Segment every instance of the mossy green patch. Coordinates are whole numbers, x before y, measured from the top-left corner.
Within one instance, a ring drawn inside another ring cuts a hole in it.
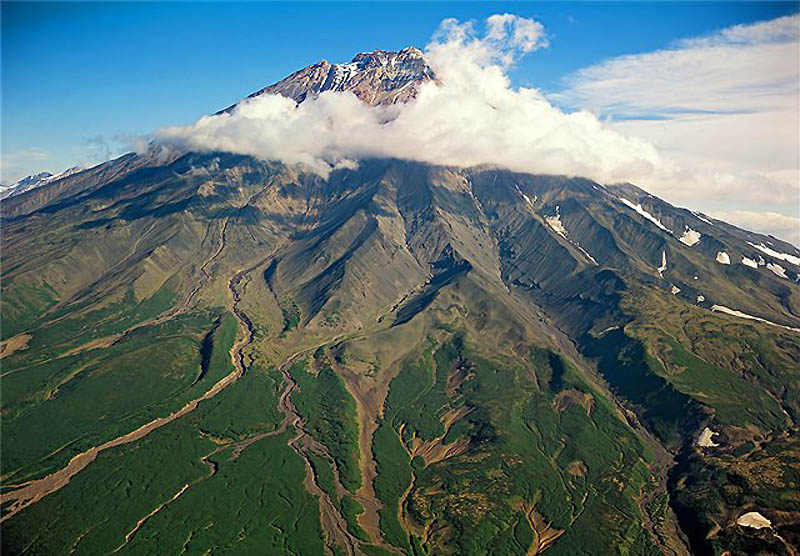
[[[361,477],[359,468],[358,429],[355,403],[347,391],[342,381],[328,365],[324,366],[316,376],[305,371],[303,363],[298,362],[289,369],[299,388],[292,396],[295,407],[306,423],[311,434],[328,448],[337,466],[343,486],[351,492],[355,492],[361,484]]]
[[[231,370],[230,349],[233,342],[229,321],[222,327],[209,355],[210,367],[204,372],[202,362],[202,329],[211,327],[210,314],[184,315],[159,325],[140,328],[131,333],[121,342],[110,347],[83,352],[72,356],[36,364],[3,377],[3,466],[6,473],[14,471],[33,476],[62,466],[74,455],[90,447],[126,433],[155,418],[167,415],[202,394]]]
[[[20,333],[33,329],[36,323],[47,310],[58,302],[58,293],[45,282],[41,284],[33,282],[11,281],[4,281],[0,298],[0,311],[2,326],[0,333],[0,339],[4,340]]]

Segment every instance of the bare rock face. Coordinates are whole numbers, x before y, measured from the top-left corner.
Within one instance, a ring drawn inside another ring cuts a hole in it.
[[[414,47],[408,47],[398,52],[379,50],[357,54],[348,64],[332,64],[324,60],[303,69],[272,85],[251,94],[248,98],[253,98],[265,94],[280,94],[301,103],[308,98],[313,98],[325,91],[351,91],[361,100],[371,105],[386,105],[406,102],[415,97],[420,84],[434,78],[433,71],[427,63],[422,52]],[[230,111],[235,105],[223,110]]]

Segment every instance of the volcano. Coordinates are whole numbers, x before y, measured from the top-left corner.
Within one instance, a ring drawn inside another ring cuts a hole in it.
[[[800,542],[797,499],[800,397],[800,252],[794,245],[670,204],[629,183],[603,184],[582,177],[523,174],[492,166],[461,167],[373,157],[322,176],[298,166],[236,154],[162,147],[154,142],[147,150],[53,179],[3,200],[2,383],[3,553],[14,554],[108,553],[407,554],[642,554],[791,553]],[[351,93],[366,104],[400,106],[414,101],[421,84],[438,79],[421,51],[411,48],[358,54],[349,64],[316,63],[250,96],[283,95],[300,104],[327,91]],[[757,529],[736,524],[745,512],[758,512],[770,525]]]

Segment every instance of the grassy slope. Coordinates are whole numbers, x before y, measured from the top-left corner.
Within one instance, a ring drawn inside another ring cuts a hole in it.
[[[407,540],[396,520],[397,500],[410,481],[409,457],[402,458],[398,429],[404,424],[417,430],[432,430],[428,412],[416,412],[420,400],[445,394],[435,386],[458,365],[468,364],[472,377],[462,384],[451,406],[466,404],[472,411],[452,430],[447,442],[463,435],[470,437],[472,447],[466,453],[429,466],[415,465],[417,478],[407,507],[420,526],[437,524],[440,539],[434,534],[424,549],[433,553],[448,551],[465,554],[517,554],[527,549],[532,534],[522,518],[519,503],[533,504],[545,521],[566,532],[550,550],[554,553],[572,554],[590,550],[594,553],[649,553],[653,550],[637,523],[642,519],[633,500],[646,481],[645,450],[613,413],[609,405],[589,390],[573,371],[559,368],[558,389],[539,388],[553,377],[552,358],[535,351],[531,361],[535,377],[521,361],[489,361],[472,356],[459,338],[425,354],[403,371],[392,384],[386,404],[385,420],[374,437],[379,473],[375,488],[387,509],[382,515],[382,527],[387,538],[399,546],[418,545],[418,539]],[[591,414],[578,404],[556,407],[556,396],[565,391],[592,394]],[[583,475],[567,471],[582,461]]]
[[[628,328],[647,345],[652,367],[679,390],[707,407],[711,427],[723,436],[716,438],[720,446],[712,450],[687,447],[679,454],[678,465],[670,476],[670,500],[696,553],[755,553],[766,551],[777,554],[788,554],[786,546],[769,531],[756,531],[734,526],[731,522],[746,509],[757,509],[772,518],[777,532],[792,545],[800,541],[792,522],[800,507],[796,497],[798,449],[797,429],[800,412],[800,368],[796,365],[800,354],[800,339],[796,334],[770,326],[714,317],[703,311],[679,305],[669,298],[646,295],[638,303],[634,321]],[[709,535],[709,531],[716,531],[719,523],[724,526],[717,534]]]
[[[0,304],[2,308],[2,330],[0,337],[4,340],[29,329],[34,322],[48,309],[58,302],[58,293],[46,282],[40,284],[23,282],[21,283],[3,284],[3,295]]]
[[[212,313],[200,313],[177,318],[160,325],[142,327],[134,331],[121,342],[110,347],[85,351],[58,359],[46,360],[35,346],[19,354],[19,360],[33,361],[23,368],[15,353],[7,370],[12,373],[3,378],[3,474],[18,471],[24,476],[36,475],[62,466],[74,455],[92,446],[125,433],[154,418],[168,414],[204,392],[232,370],[229,351],[236,335],[236,323],[232,316],[224,316],[215,327]],[[70,327],[70,321],[62,321],[61,326]]]
[[[329,366],[324,366],[316,376],[307,372],[302,363],[296,363],[290,371],[298,386],[298,390],[293,394],[292,399],[298,412],[304,419],[311,434],[327,447],[338,468],[343,486],[351,492],[355,492],[362,483],[358,463],[358,433],[355,403],[350,396],[341,380]]]
[[[676,389],[713,410],[715,420],[722,425],[744,427],[751,425],[766,433],[783,430],[800,416],[800,368],[796,365],[800,354],[800,337],[795,333],[766,325],[743,322],[739,319],[720,318],[701,309],[687,306],[669,298],[652,294],[642,294],[630,308],[634,321],[627,327],[628,334],[640,340],[646,348],[650,368],[665,379]]]
[[[238,440],[249,433],[274,431],[282,417],[272,410],[277,402],[278,374],[256,368],[236,383],[186,417],[157,430],[138,442],[102,453],[98,460],[64,487],[4,524],[3,552],[19,553],[24,546],[34,553],[58,553],[65,547],[77,547],[75,554],[107,553],[119,546],[137,521],[191,483],[191,488],[145,524],[123,552],[137,554],[154,552],[179,553],[184,546],[190,553],[202,553],[211,548],[216,553],[258,552],[308,554],[323,554],[316,503],[303,487],[304,470],[302,461],[286,444],[293,431],[256,441],[231,461],[231,448],[209,455],[225,441]],[[202,458],[206,457],[219,468],[213,476]]]
[[[557,554],[652,553],[635,500],[647,480],[648,453],[604,397],[554,353],[538,350],[514,357],[490,333],[469,340],[490,346],[478,355],[458,336],[431,345],[422,356],[406,362],[391,387],[373,443],[378,472],[374,487],[383,503],[379,522],[387,541],[412,554],[523,554],[536,537],[521,508],[533,506],[543,521],[565,532],[547,552]],[[146,523],[125,550],[132,552],[250,552],[321,554],[318,503],[303,490],[304,466],[286,444],[293,431],[253,443],[235,460],[231,445],[212,455],[221,445],[274,429],[282,417],[276,406],[281,377],[253,366],[241,380],[191,414],[136,443],[106,452],[66,487],[4,524],[3,552],[61,553],[67,547],[78,553],[105,553],[120,545],[137,521],[192,482],[189,490]],[[217,313],[194,314],[158,327],[142,328],[117,347],[51,360],[79,344],[120,331],[172,307],[178,286],[168,282],[147,299],[139,300],[127,289],[111,302],[90,291],[78,296],[82,301],[49,314],[48,318],[67,317],[56,325],[43,325],[38,318],[56,303],[60,295],[45,283],[3,283],[4,336],[33,329],[30,347],[3,361],[4,371],[20,370],[3,381],[4,457],[32,475],[62,463],[76,451],[165,412],[205,389],[231,368],[228,353],[236,322]],[[615,390],[638,409],[643,421],[672,447],[687,442],[710,410],[720,426],[757,426],[760,442],[788,416],[798,416],[798,345],[784,335],[756,334],[751,326],[721,325],[723,317],[686,315],[668,301],[638,300],[636,321],[622,333],[605,335],[597,345],[602,372]],[[703,524],[723,505],[754,504],[793,509],[790,473],[777,486],[761,487],[754,477],[792,460],[796,446],[771,437],[753,454],[696,455],[684,461],[688,478],[684,505],[705,511],[688,517]],[[312,432],[331,452],[346,486],[354,491],[360,483],[354,406],[339,378],[324,367],[317,376],[297,367],[292,372],[301,388],[292,397]],[[445,435],[444,444],[470,438],[470,450],[426,467],[420,457],[411,461],[405,449],[414,439],[434,441],[445,432],[441,417],[460,406],[471,410]],[[208,269],[219,275],[212,289],[226,296],[224,269],[263,257],[270,243],[261,236],[233,244],[234,257]],[[308,307],[282,296],[285,343],[305,341]],[[121,214],[125,219],[184,211],[178,190],[174,200],[153,197]],[[556,241],[520,233],[519,246],[551,247],[531,257],[531,263],[555,259]],[[355,498],[334,496],[351,531],[360,538]],[[312,458],[322,488],[332,494],[333,469],[324,459]],[[210,214],[226,193],[218,182],[196,210]],[[325,320],[331,326],[358,312],[345,302],[340,313],[326,305]],[[214,215],[235,218],[228,238],[246,234],[239,208]],[[453,392],[445,386],[458,367],[468,368],[469,378]],[[469,325],[484,326],[489,308],[471,306]],[[299,203],[283,213],[309,214],[306,195],[290,194]],[[41,461],[41,456],[78,435],[80,440],[54,457]],[[538,268],[546,276],[562,278],[560,263]],[[349,291],[356,280],[347,279],[338,294]],[[230,188],[238,207],[242,189]],[[413,479],[414,485],[402,508],[400,502]],[[489,253],[478,240],[472,252]],[[220,181],[236,180],[237,172],[228,172]],[[707,506],[698,502],[711,488]],[[215,232],[204,244],[214,249]],[[258,333],[265,347],[269,330]],[[348,205],[343,214],[360,213]],[[644,236],[631,226],[631,237]],[[246,212],[257,219],[259,208]],[[353,258],[353,269],[365,261]],[[416,536],[426,526],[429,536]]]
[[[443,343],[430,342],[424,353],[407,361],[392,383],[372,445],[379,473],[374,485],[381,502],[380,525],[386,541],[408,553],[519,554],[536,538],[521,508],[531,504],[544,523],[564,532],[547,553],[652,554],[635,501],[647,481],[648,452],[617,416],[612,406],[554,353],[533,348],[528,358],[478,357],[463,338],[455,334]],[[14,552],[25,546],[42,553],[77,544],[76,554],[113,550],[140,519],[187,484],[200,480],[145,525],[126,549],[136,554],[156,545],[226,552],[265,546],[277,553],[315,554],[321,551],[317,504],[303,489],[304,466],[286,445],[287,435],[259,440],[232,462],[230,447],[208,458],[218,467],[213,477],[202,459],[220,446],[275,427],[282,417],[277,408],[279,375],[254,368],[243,379],[190,415],[137,443],[107,452],[66,487],[10,520],[4,532],[4,550]],[[8,370],[23,369],[4,378],[4,442],[14,442],[14,450],[4,450],[4,468],[26,466],[25,473],[37,474],[64,461],[75,452],[155,416],[204,390],[231,369],[229,350],[235,338],[236,320],[203,312],[135,331],[118,346],[48,361],[47,347],[34,345],[8,359]],[[733,346],[764,388],[747,390],[754,383],[723,357],[699,359],[691,342],[662,323],[656,335],[651,321],[632,325],[630,335],[614,330],[591,345],[612,388],[642,410],[643,419],[667,443],[680,443],[706,416],[700,404],[711,407],[720,424],[754,424],[762,430],[779,430],[785,417],[782,407],[795,412],[796,390],[787,387],[780,402],[770,392],[778,380],[773,365],[785,365],[788,340],[740,333],[734,345],[727,336],[708,335],[704,341]],[[291,371],[299,386],[292,398],[312,433],[330,449],[346,487],[353,492],[360,485],[355,408],[340,379],[327,366],[314,376],[298,365]],[[717,504],[766,504],[791,510],[794,502],[780,485],[766,490],[751,479],[739,494],[731,495],[730,463],[689,460],[681,471],[697,479],[672,505],[695,508],[693,520],[705,525]],[[443,444],[470,438],[469,451],[426,467],[420,457],[412,462],[406,452],[414,438],[431,441],[445,434],[442,416],[462,406],[471,411],[449,429]],[[366,539],[356,520],[362,510],[353,496],[333,497],[354,536]],[[754,470],[770,461],[785,461],[794,448],[771,443],[752,456]],[[322,458],[313,458],[322,489],[334,493],[331,465]],[[41,463],[41,457],[75,436],[74,430],[86,430],[78,443]],[[446,385],[458,368],[468,369],[468,378],[453,392]],[[108,424],[88,425],[99,402],[109,416]],[[722,536],[717,546],[745,547],[743,537]],[[100,318],[80,325],[88,330],[113,330]],[[32,430],[41,422],[36,442],[26,440],[23,432]],[[136,389],[136,405],[123,405],[132,398],[119,393]],[[698,503],[710,484],[712,491],[707,504]],[[415,484],[401,509],[400,502],[413,479]],[[56,339],[69,336],[56,329],[46,332]],[[417,534],[427,526],[431,534],[425,540]],[[415,528],[406,531],[401,512]],[[47,534],[41,534],[40,523],[49,523]],[[171,457],[169,465],[153,464]],[[732,470],[746,479],[746,470]],[[364,548],[378,555],[379,547]]]

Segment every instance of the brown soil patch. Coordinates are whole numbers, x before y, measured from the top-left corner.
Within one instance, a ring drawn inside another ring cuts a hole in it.
[[[304,353],[320,346],[315,346],[295,353],[279,369],[288,385],[279,401],[279,407],[285,416],[284,422],[292,426],[297,433],[287,444],[303,459],[306,470],[304,485],[308,492],[319,500],[320,522],[326,537],[326,544],[329,552],[333,553],[332,546],[337,546],[345,551],[348,556],[363,556],[359,541],[348,531],[346,521],[338,510],[332,497],[319,486],[317,477],[308,455],[309,451],[326,458],[331,462],[336,486],[336,496],[340,497],[345,490],[341,485],[338,470],[325,446],[308,433],[304,422],[296,410],[291,399],[291,393],[299,387],[289,372],[292,363]]]
[[[458,388],[467,380],[469,380],[473,376],[463,363],[458,366],[458,368],[449,375],[447,381],[447,385],[445,391],[448,397],[451,398],[456,397]]]
[[[573,406],[579,406],[583,408],[588,416],[591,416],[594,403],[594,399],[592,395],[575,389],[570,389],[559,392],[554,401],[554,408],[559,413],[568,409]]]
[[[588,472],[588,468],[584,462],[580,460],[576,460],[569,464],[567,470],[571,475],[576,476],[584,476]]]
[[[744,427],[730,426],[732,425],[725,426],[721,432],[724,432],[727,443],[733,445],[742,444],[748,442],[755,441],[757,437],[763,436],[765,434],[754,425],[748,424]]]
[[[32,339],[32,335],[28,333],[22,333],[8,339],[0,343],[0,359],[10,356],[17,351],[21,351],[27,348],[30,340]]]
[[[448,444],[444,444],[444,440],[453,424],[471,412],[470,408],[465,405],[457,409],[452,409],[445,414],[442,418],[442,422],[444,426],[444,434],[436,438],[428,440],[423,440],[417,437],[412,438],[411,447],[405,447],[412,461],[415,457],[420,456],[424,459],[426,466],[437,463],[449,458],[457,456],[465,452],[469,448],[470,442],[468,438],[461,438]],[[400,431],[402,437],[403,426]]]
[[[359,466],[362,478],[361,486],[355,495],[365,510],[357,518],[358,524],[365,530],[372,542],[392,552],[394,548],[384,543],[380,528],[379,510],[383,507],[374,490],[374,481],[377,475],[377,467],[372,451],[372,440],[378,425],[378,421],[391,379],[389,373],[380,373],[370,376],[365,375],[364,369],[358,369],[358,365],[339,365],[334,361],[330,361],[332,368],[342,378],[347,390],[355,401],[359,428]]]
[[[516,504],[516,508],[524,513],[526,518],[533,533],[533,539],[530,546],[526,552],[526,556],[533,556],[540,554],[553,545],[556,541],[565,531],[556,529],[546,522],[542,516],[535,511],[535,503],[528,503],[524,502]]]
[[[363,481],[355,496],[365,511],[358,515],[357,521],[367,534],[373,543],[393,553],[400,550],[385,543],[380,528],[379,510],[383,507],[374,490],[374,481],[377,475],[377,468],[372,450],[373,439],[391,381],[401,369],[401,361],[417,348],[424,337],[420,328],[408,327],[380,332],[366,339],[362,336],[348,338],[346,345],[348,356],[347,363],[340,364],[329,356],[326,361],[343,381],[348,392],[355,401],[359,428],[359,467]],[[328,345],[334,345],[344,333],[328,341]],[[336,350],[344,347],[340,345],[332,349]]]

